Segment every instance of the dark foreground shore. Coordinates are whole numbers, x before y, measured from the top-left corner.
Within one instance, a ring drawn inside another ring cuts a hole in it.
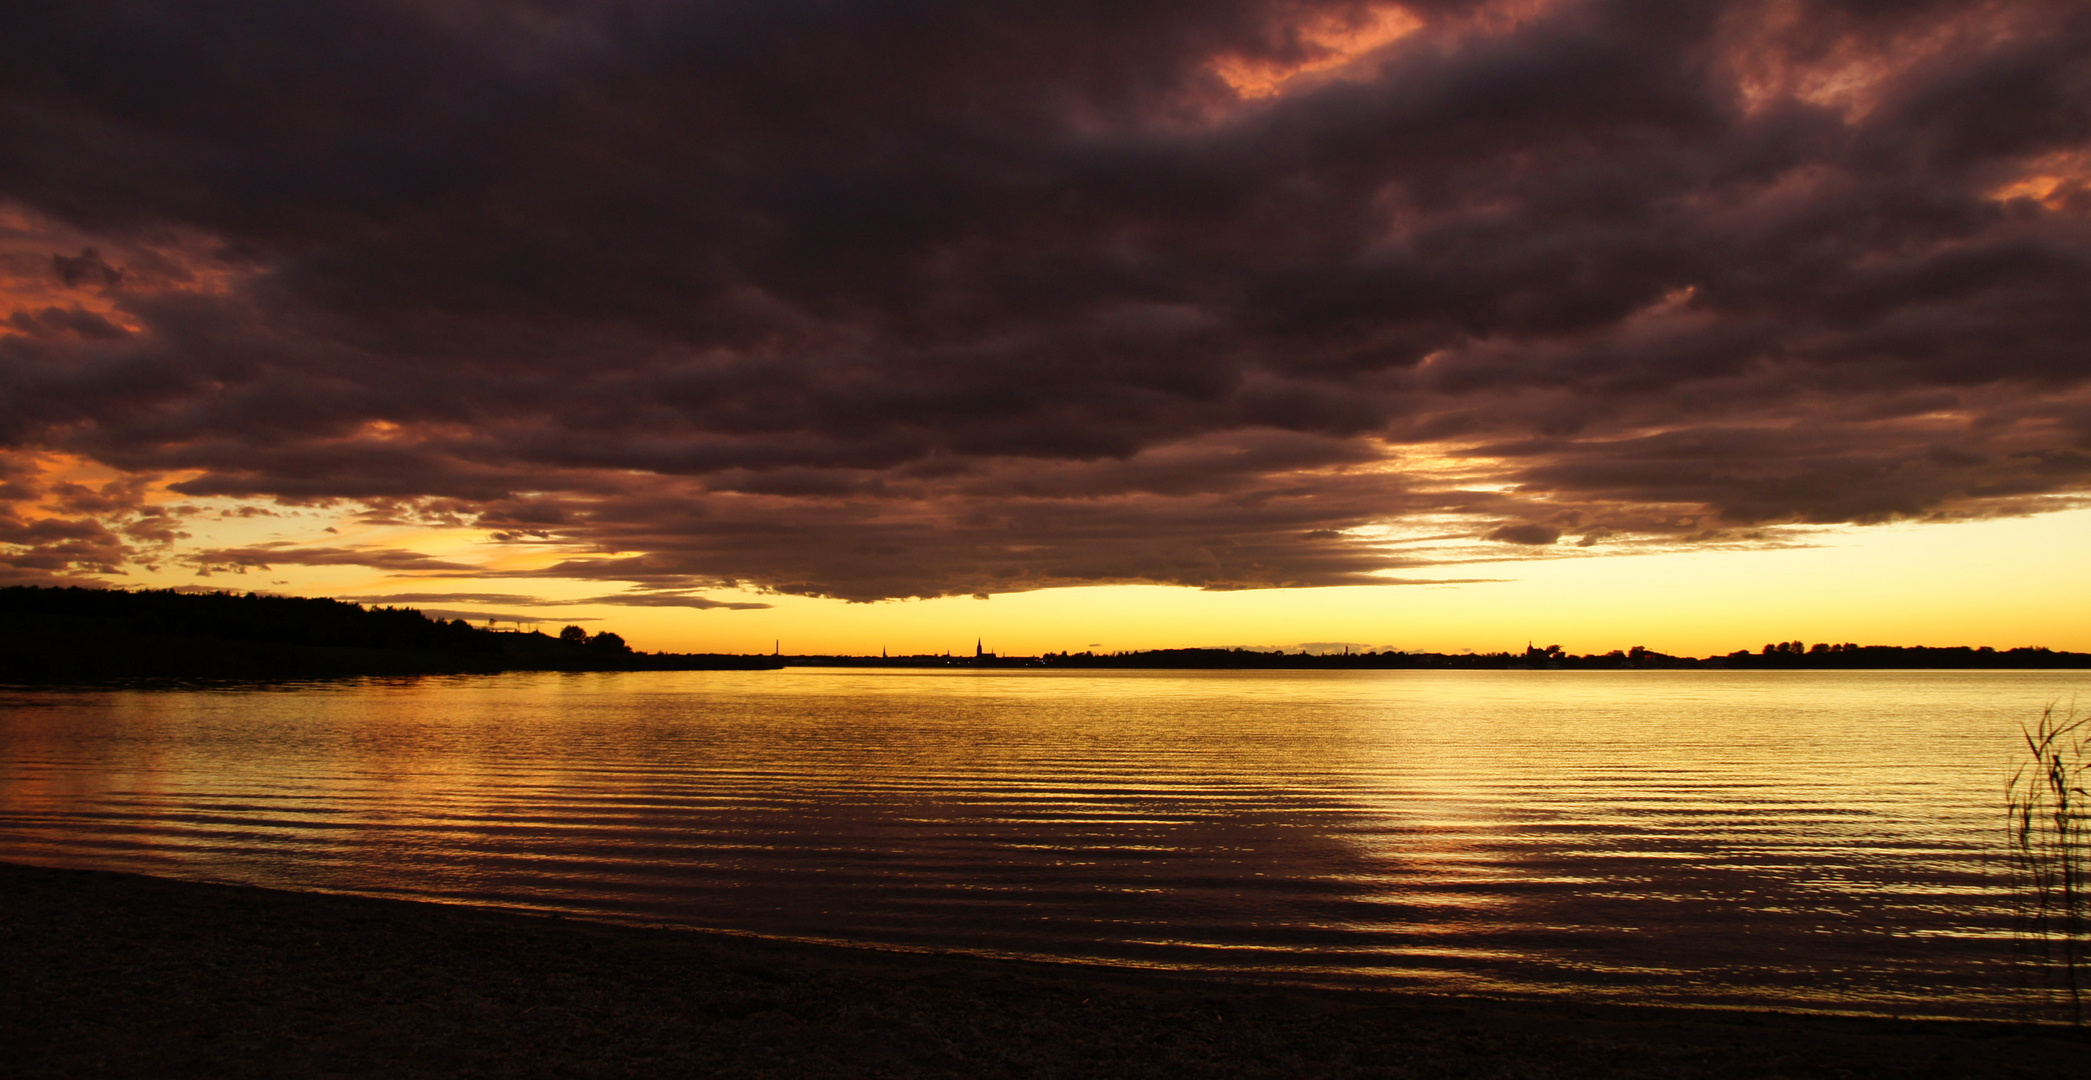
[[[1966,1023],[1939,1023],[1426,998],[1374,992],[1291,990],[1105,970],[763,942],[715,934],[616,926],[440,905],[308,894],[0,864],[0,1072],[11,1076],[964,1077],[2059,1077],[2085,1074],[2091,1042],[2074,1031]]]

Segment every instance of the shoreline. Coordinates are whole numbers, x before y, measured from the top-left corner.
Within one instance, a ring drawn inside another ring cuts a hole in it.
[[[782,941],[726,933],[602,923],[493,909],[0,863],[0,1056],[29,1076],[595,1076],[1354,1077],[2047,1077],[2081,1069],[2091,1035],[2069,1027],[1559,1001],[1438,997],[1398,991],[1317,989],[1172,973]]]

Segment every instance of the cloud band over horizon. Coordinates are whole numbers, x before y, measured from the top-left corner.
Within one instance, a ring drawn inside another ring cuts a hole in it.
[[[1552,553],[1787,541],[1790,527],[2022,514],[2083,505],[2091,470],[2091,11],[2063,2],[1314,2],[897,2],[215,3],[19,5],[0,14],[0,576],[57,581],[163,563],[208,571],[293,563],[491,578],[570,577],[636,587],[589,602],[719,607],[689,590],[726,586],[860,601],[1140,582],[1222,589],[1401,583],[1421,568]],[[320,543],[209,543],[200,504],[353,508],[368,519],[477,530],[523,564]],[[41,463],[60,458],[108,471],[99,484],[58,481]]]

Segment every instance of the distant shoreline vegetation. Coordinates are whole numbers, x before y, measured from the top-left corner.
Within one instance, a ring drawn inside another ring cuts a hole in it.
[[[411,608],[373,608],[331,599],[229,593],[16,586],[0,588],[0,682],[40,683],[135,679],[262,679],[404,674],[481,673],[522,670],[606,671],[629,670],[762,669],[782,666],[772,657],[634,652],[614,633],[587,634],[571,626],[561,636],[473,627],[464,621],[435,619]]]
[[[1000,656],[980,648],[970,655],[877,656],[647,653],[630,649],[616,633],[589,634],[571,625],[558,635],[475,627],[460,619],[432,618],[413,608],[367,607],[344,601],[247,593],[16,586],[0,588],[0,683],[55,683],[131,679],[259,679],[525,671],[768,670],[786,667],[1290,670],[1971,669],[2091,669],[2091,654],[2031,648],[1872,646],[1786,642],[1704,658],[1674,656],[1638,647],[1579,656],[1552,645],[1517,652],[1455,653],[1384,651],[1327,652],[1202,648]]]
[[[1825,643],[1810,646],[1797,641],[1703,658],[1673,656],[1638,647],[1590,655],[1568,654],[1557,645],[1528,647],[1524,652],[1456,653],[1377,651],[1330,653],[1267,651],[1239,648],[1187,648],[1098,653],[1047,653],[1038,657],[1005,657],[983,651],[972,655],[927,655],[886,657],[787,655],[779,657],[786,666],[1055,668],[1064,669],[1181,669],[1548,670],[1718,669],[1755,670],[1962,669],[2091,669],[2091,653],[2064,652],[2034,646],[2000,650],[1990,647],[1907,647]]]

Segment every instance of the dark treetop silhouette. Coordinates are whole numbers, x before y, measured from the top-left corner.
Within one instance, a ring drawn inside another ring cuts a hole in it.
[[[1233,648],[1185,648],[1094,653],[1050,652],[1038,657],[1001,656],[981,649],[970,655],[858,656],[834,655],[781,656],[787,666],[1053,668],[1096,669],[1544,669],[1993,669],[2091,668],[2091,654],[2054,651],[2046,648],[1860,646],[1855,644],[1818,644],[1811,647],[1795,641],[1703,658],[1668,655],[1641,647],[1580,656],[1565,652],[1560,645],[1529,646],[1523,652],[1455,653],[1410,652],[1393,650],[1319,653]]]
[[[521,670],[623,670],[775,667],[763,658],[636,652],[613,632],[589,634],[570,626],[557,638],[542,634],[474,628],[462,620],[433,619],[409,608],[367,608],[340,600],[216,592],[128,591],[79,588],[0,587],[0,680],[42,682],[136,677],[255,678]]]

